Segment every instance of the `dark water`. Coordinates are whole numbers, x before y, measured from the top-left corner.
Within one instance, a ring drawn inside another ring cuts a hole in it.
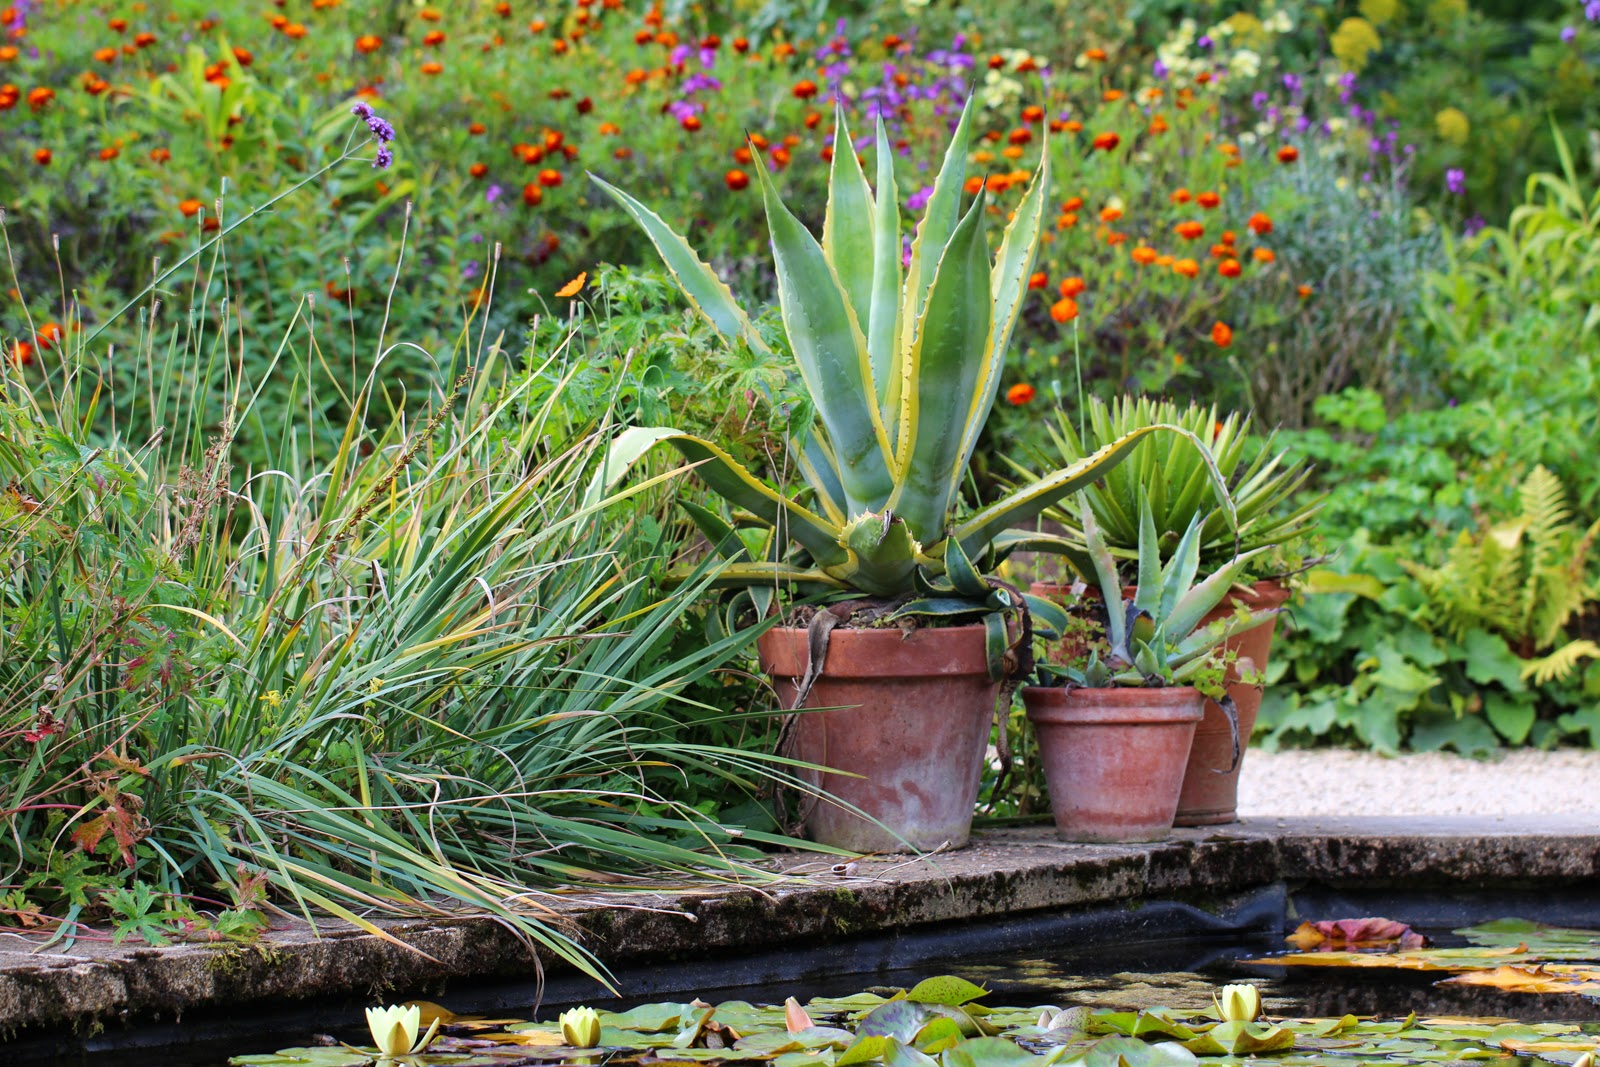
[[[1072,916],[1041,917],[915,933],[836,945],[809,945],[739,960],[710,959],[635,969],[617,977],[623,996],[614,999],[591,982],[570,979],[544,987],[510,984],[451,987],[443,993],[417,992],[458,1012],[545,1020],[579,1002],[614,1011],[651,1001],[728,1000],[780,1003],[787,997],[843,996],[876,986],[907,987],[930,975],[955,974],[987,986],[989,1005],[1203,1008],[1218,984],[1245,979],[1260,983],[1269,1015],[1336,1018],[1343,1015],[1500,1016],[1527,1022],[1573,1022],[1600,1026],[1600,1003],[1573,996],[1527,996],[1468,986],[1436,986],[1439,974],[1250,965],[1241,961],[1284,949],[1283,932],[1292,926],[1282,888],[1233,901],[1221,910],[1166,903]],[[368,1042],[358,994],[348,1002],[199,1014],[177,1021],[42,1042],[30,1039],[0,1045],[0,1065],[50,1064],[73,1067],[222,1067],[229,1056],[309,1045],[331,1037],[362,1045]],[[1460,942],[1448,929],[1464,921],[1535,912],[1483,904],[1464,914],[1434,908],[1442,925],[1425,929],[1441,946]],[[1374,914],[1378,902],[1340,901],[1341,915]],[[1578,915],[1563,913],[1541,917],[1576,926]]]

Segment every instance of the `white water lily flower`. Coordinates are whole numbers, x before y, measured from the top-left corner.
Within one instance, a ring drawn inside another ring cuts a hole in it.
[[[601,1024],[597,1011],[588,1007],[578,1007],[564,1012],[559,1016],[558,1021],[564,1041],[568,1047],[585,1049],[598,1047],[601,1039]]]
[[[432,1041],[440,1025],[440,1019],[436,1017],[422,1040],[418,1042],[421,1015],[419,1006],[412,1004],[382,1008],[367,1008],[365,1014],[374,1043],[381,1057],[390,1059],[423,1051]]]
[[[1219,1018],[1224,1022],[1253,1022],[1259,1018],[1262,1010],[1260,994],[1256,986],[1248,984],[1224,985],[1218,995],[1214,993],[1213,999]]]

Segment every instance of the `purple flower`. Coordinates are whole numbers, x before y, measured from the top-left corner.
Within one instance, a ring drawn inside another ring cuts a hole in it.
[[[1302,84],[1300,76],[1294,73],[1285,73],[1282,77],[1282,84],[1287,91],[1292,94],[1297,93],[1301,90]]]
[[[1268,94],[1263,91],[1256,91],[1251,98],[1252,107],[1258,111],[1265,107],[1270,99]]]
[[[1600,0],[1586,0],[1584,7],[1585,18],[1591,22],[1600,22]]]
[[[1170,68],[1158,58],[1155,61],[1153,67],[1153,75],[1158,80],[1166,80],[1170,73]]]
[[[906,209],[912,213],[922,212],[933,195],[934,190],[932,186],[925,186],[910,195],[906,202]]]
[[[479,266],[477,261],[470,261],[463,266],[461,274],[463,279],[469,280],[477,276],[479,272]]]
[[[1578,33],[1575,26],[1567,25],[1562,28],[1559,35],[1560,39],[1563,43],[1569,43],[1573,41]]]
[[[386,169],[393,163],[393,156],[391,150],[385,145],[381,145],[378,149],[372,165],[374,169]]]
[[[1197,46],[1203,50],[1210,50],[1214,44],[1213,40],[1207,35],[1202,35],[1196,42]]]
[[[1487,227],[1487,221],[1480,215],[1473,215],[1464,222],[1463,229],[1464,236],[1470,237],[1475,235]]]
[[[912,243],[909,234],[902,237],[902,268],[909,268],[912,255]]]
[[[351,107],[351,113],[357,117],[366,120],[370,120],[374,113],[371,107],[364,101],[359,101]]]
[[[495,203],[504,191],[498,184],[492,184],[485,190],[485,196],[486,202],[491,204]]]
[[[1466,176],[1464,170],[1460,168],[1448,168],[1445,175],[1445,183],[1448,192],[1455,195],[1460,195],[1465,192],[1466,184]]]

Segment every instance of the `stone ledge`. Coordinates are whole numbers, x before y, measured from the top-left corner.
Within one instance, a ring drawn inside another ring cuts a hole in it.
[[[803,880],[775,891],[712,889],[650,894],[588,894],[560,902],[559,909],[586,945],[614,969],[714,953],[731,955],[908,929],[1147,900],[1217,897],[1285,882],[1346,886],[1481,888],[1487,883],[1567,888],[1600,883],[1600,820],[1543,817],[1524,819],[1261,819],[1219,828],[1178,831],[1168,841],[1135,847],[1062,844],[1047,827],[983,831],[968,850],[920,859],[891,856],[862,861],[840,874],[805,857],[790,862]],[[0,1030],[10,1034],[121,1020],[132,1022],[230,1006],[280,1004],[313,998],[405,995],[453,981],[529,980],[541,965],[516,938],[490,920],[464,918],[383,922],[384,929],[432,959],[340,923],[326,924],[316,936],[305,923],[286,923],[248,950],[189,945],[157,949],[80,944],[70,953],[0,948]]]

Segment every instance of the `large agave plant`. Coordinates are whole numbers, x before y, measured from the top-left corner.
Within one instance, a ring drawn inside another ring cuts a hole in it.
[[[836,120],[828,200],[821,242],[784,206],[764,168],[756,167],[767,215],[784,327],[819,424],[792,446],[806,490],[793,497],[763,483],[715,443],[665,427],[626,428],[615,440],[608,475],[614,480],[656,443],[670,442],[713,490],[775,531],[766,550],[752,552],[706,509],[690,509],[715,545],[734,547],[722,582],[755,586],[796,583],[900,601],[900,612],[950,616],[988,612],[991,631],[1017,599],[984,573],[1012,547],[1009,531],[1111,470],[1152,427],[1143,428],[955,522],[961,482],[999,388],[1005,351],[1021,308],[1040,236],[1049,183],[1047,153],[1007,227],[993,263],[986,232],[988,203],[982,191],[963,211],[961,203],[971,121],[969,104],[956,128],[904,267],[893,153],[880,122],[876,139],[877,191],[868,186],[841,109]],[[726,336],[764,350],[764,342],[727,287],[676,232],[631,195],[594,178],[645,230],[691,303]],[[1028,605],[1048,620],[1059,610],[1034,601]]]

